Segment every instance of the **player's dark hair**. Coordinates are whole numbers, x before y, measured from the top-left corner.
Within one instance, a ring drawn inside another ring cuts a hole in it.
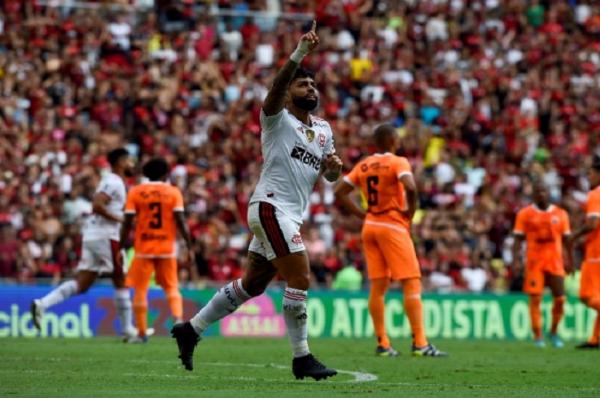
[[[302,67],[298,67],[295,72],[292,78],[292,82],[294,80],[308,77],[314,80],[315,76],[314,72],[311,71]]]
[[[120,159],[124,158],[129,156],[129,152],[124,148],[118,148],[111,151],[107,154],[107,158],[110,165],[113,167],[118,163]]]
[[[144,176],[152,181],[156,181],[163,180],[167,175],[169,171],[169,166],[165,159],[161,158],[153,158],[145,163],[142,170]]]
[[[389,138],[393,136],[396,132],[395,128],[390,124],[380,124],[375,130],[373,134],[374,141],[376,145],[379,149],[389,149],[385,146],[388,146]]]
[[[592,161],[592,165],[591,167],[595,170],[600,172],[600,156],[595,156]]]

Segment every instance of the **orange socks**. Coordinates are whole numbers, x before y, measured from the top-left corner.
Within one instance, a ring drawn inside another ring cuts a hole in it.
[[[533,334],[535,339],[537,340],[542,338],[542,321],[541,308],[542,295],[529,295],[529,306],[531,322]]]
[[[555,335],[557,332],[558,326],[563,316],[564,312],[564,304],[566,300],[565,296],[560,296],[558,297],[554,297],[553,300],[552,315],[551,334]]]
[[[181,321],[183,318],[183,306],[182,297],[178,289],[172,289],[174,290],[165,291],[166,297],[172,314],[176,321]]]
[[[403,281],[404,306],[405,312],[409,320],[413,334],[413,344],[417,347],[422,347],[428,344],[425,334],[423,320],[423,313],[421,297],[421,282],[419,278],[411,278]]]
[[[389,279],[385,278],[372,279],[370,289],[368,305],[374,328],[375,333],[378,341],[378,345],[384,348],[390,348],[390,342],[385,330],[385,324],[384,297],[389,285]]]
[[[138,330],[138,335],[141,337],[145,336],[147,328],[147,314],[148,310],[147,297],[147,289],[134,289],[133,305],[133,309],[136,326]]]

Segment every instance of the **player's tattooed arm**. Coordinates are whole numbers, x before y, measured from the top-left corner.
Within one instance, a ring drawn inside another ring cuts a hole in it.
[[[350,194],[354,189],[354,186],[345,181],[341,181],[335,188],[334,192],[336,199],[342,206],[347,211],[358,218],[363,219],[366,217],[366,212],[362,208],[357,205],[355,201],[351,199]]]
[[[585,221],[585,223],[574,231],[567,239],[566,244],[568,248],[569,253],[572,253],[576,243],[581,237],[586,235],[596,229],[600,221],[600,217],[588,216]]]
[[[575,242],[581,237],[588,234],[596,229],[600,221],[600,217],[588,216],[585,222],[581,227],[574,231],[570,239],[571,241]]]
[[[99,192],[94,195],[92,203],[92,209],[94,213],[99,215],[109,220],[117,222],[121,222],[124,220],[120,216],[112,214],[108,211],[107,206],[111,199],[109,195],[104,192]]]
[[[518,275],[522,269],[522,263],[521,258],[522,244],[525,237],[521,234],[515,233],[517,234],[513,234],[514,238],[512,249],[512,262],[511,267],[513,275]]]
[[[400,182],[403,184],[406,196],[408,208],[404,212],[405,216],[411,221],[418,207],[418,193],[416,183],[412,174],[405,174],[400,178]]]
[[[268,93],[263,105],[263,110],[266,116],[270,116],[275,115],[281,111],[284,107],[288,88],[293,76],[302,60],[307,54],[314,50],[319,43],[319,39],[316,33],[316,21],[314,21],[310,31],[302,36],[296,49],[284,66],[280,70],[275,78],[272,86]]]
[[[569,240],[570,234],[563,234],[562,237],[563,253],[565,253],[563,261],[565,271],[569,274],[573,273],[574,269],[574,264],[573,260],[572,253],[569,246]]]
[[[135,214],[125,214],[122,226],[121,225],[120,235],[119,246],[120,244],[120,249],[125,249],[125,245],[128,237],[133,227],[134,215]]]
[[[174,214],[178,231],[183,238],[186,243],[188,254],[188,261],[190,266],[195,265],[195,254],[193,244],[193,240],[186,221],[185,216],[183,211],[175,211]]]

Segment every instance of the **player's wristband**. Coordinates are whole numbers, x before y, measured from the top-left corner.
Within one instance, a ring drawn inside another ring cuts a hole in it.
[[[298,49],[296,49],[290,56],[290,60],[291,60],[296,63],[300,64],[305,56],[306,56],[306,53],[303,52]]]
[[[309,52],[309,44],[308,42],[303,40],[298,45],[294,52],[290,55],[290,59],[294,62],[300,64],[303,59]]]

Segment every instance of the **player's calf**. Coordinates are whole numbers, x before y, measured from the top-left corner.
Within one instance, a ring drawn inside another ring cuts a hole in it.
[[[39,299],[36,299],[31,302],[30,309],[33,324],[38,331],[41,331],[41,322],[43,317],[44,309],[42,305],[41,304]]]

